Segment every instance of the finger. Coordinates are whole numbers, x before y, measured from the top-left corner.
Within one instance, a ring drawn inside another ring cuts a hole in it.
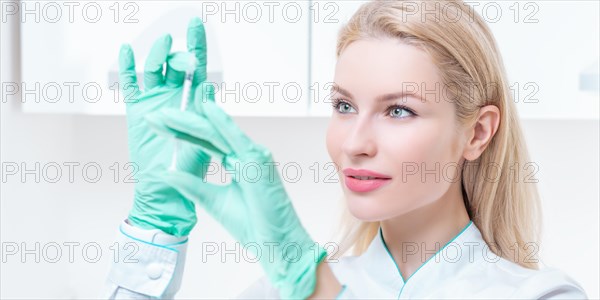
[[[207,46],[205,28],[203,23],[201,19],[197,17],[193,17],[188,25],[187,38],[187,45],[188,51],[192,53],[196,56],[197,62],[196,68],[194,72],[193,86],[195,87],[202,82],[206,80],[207,76]]]
[[[232,150],[226,142],[206,119],[191,112],[183,112],[172,109],[165,109],[145,115],[145,118],[151,128],[160,134],[180,139],[194,144],[201,148],[206,153],[213,157],[219,158],[223,158],[231,154]]]
[[[204,108],[203,107],[205,102],[210,101],[215,102],[215,96],[214,87],[211,83],[207,82],[202,82],[198,87],[195,92],[194,96],[190,100],[190,110],[199,114],[205,116]]]
[[[139,92],[139,87],[137,81],[137,77],[135,67],[135,61],[133,52],[130,45],[126,44],[123,44],[120,49],[119,58],[119,77],[120,87],[124,97],[127,98],[137,95]],[[129,100],[124,102],[129,103]]]
[[[176,65],[179,64],[181,59],[177,57],[177,54],[172,54],[168,56],[167,61],[165,76],[165,85],[171,87],[178,87],[182,85],[185,77],[185,71],[178,69]]]
[[[202,104],[206,117],[214,127],[231,147],[234,153],[243,153],[254,148],[254,143],[237,125],[229,115],[218,106],[215,102],[208,101]]]
[[[147,90],[164,83],[163,69],[163,65],[165,64],[171,48],[172,43],[172,39],[170,35],[166,34],[157,40],[152,47],[149,55],[147,59],[145,64],[144,75],[144,82],[145,90]]]
[[[182,85],[185,77],[186,71],[193,68],[193,63],[192,59],[194,59],[193,54],[186,52],[177,52],[170,54],[167,58],[167,63],[165,79],[165,85],[172,87],[178,87]]]
[[[204,179],[198,177],[184,172],[176,171],[170,171],[165,174],[164,179],[165,183],[172,187],[185,197],[187,199],[199,204],[211,215],[219,221],[223,215],[223,206],[226,202],[228,186],[220,186],[209,183]]]
[[[201,178],[205,178],[205,176],[211,166],[211,158],[209,154],[205,152],[202,148],[194,144],[185,142],[179,144],[179,148],[177,150],[177,170],[183,171],[197,176]]]

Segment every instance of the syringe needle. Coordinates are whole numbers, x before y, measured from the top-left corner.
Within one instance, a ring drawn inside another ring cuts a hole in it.
[[[190,54],[190,61],[188,65],[189,66],[186,71],[184,80],[183,85],[182,98],[180,104],[180,111],[185,111],[187,108],[193,77],[194,72],[197,61],[192,53],[188,53]],[[177,160],[177,154],[180,148],[180,140],[176,139],[175,140],[174,146],[171,163],[169,170],[176,170]]]

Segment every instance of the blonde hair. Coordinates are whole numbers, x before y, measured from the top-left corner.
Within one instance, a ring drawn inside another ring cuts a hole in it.
[[[533,182],[525,182],[521,175],[528,165],[529,156],[501,58],[494,37],[484,20],[466,4],[461,1],[399,1],[381,0],[364,3],[339,32],[337,44],[337,58],[352,42],[363,39],[396,38],[410,45],[416,46],[428,53],[437,66],[444,83],[459,88],[448,92],[454,101],[458,121],[460,126],[473,126],[481,106],[496,105],[500,112],[500,122],[498,130],[482,154],[475,161],[465,161],[462,170],[462,189],[466,207],[471,219],[480,230],[483,238],[495,254],[529,269],[539,269],[535,255],[528,252],[532,243],[538,246],[542,220],[537,187]],[[352,248],[355,255],[362,254],[378,232],[380,222],[363,222],[353,217],[346,207],[342,214],[340,231],[339,250],[333,257],[339,257]],[[415,9],[423,9],[426,14],[414,13]],[[494,177],[487,173],[495,169],[498,174]],[[472,87],[469,92],[464,92],[464,87]]]

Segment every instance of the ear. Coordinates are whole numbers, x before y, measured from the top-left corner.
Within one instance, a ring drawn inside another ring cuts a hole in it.
[[[500,112],[497,106],[493,105],[488,105],[480,108],[479,114],[472,128],[469,129],[467,133],[468,139],[462,156],[467,160],[471,161],[477,159],[486,148],[497,131],[500,123]]]

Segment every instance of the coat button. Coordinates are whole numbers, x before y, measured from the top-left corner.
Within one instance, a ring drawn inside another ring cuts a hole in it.
[[[148,277],[153,280],[155,280],[161,277],[163,271],[162,267],[158,264],[157,263],[153,263],[149,265],[148,265],[146,269]]]

